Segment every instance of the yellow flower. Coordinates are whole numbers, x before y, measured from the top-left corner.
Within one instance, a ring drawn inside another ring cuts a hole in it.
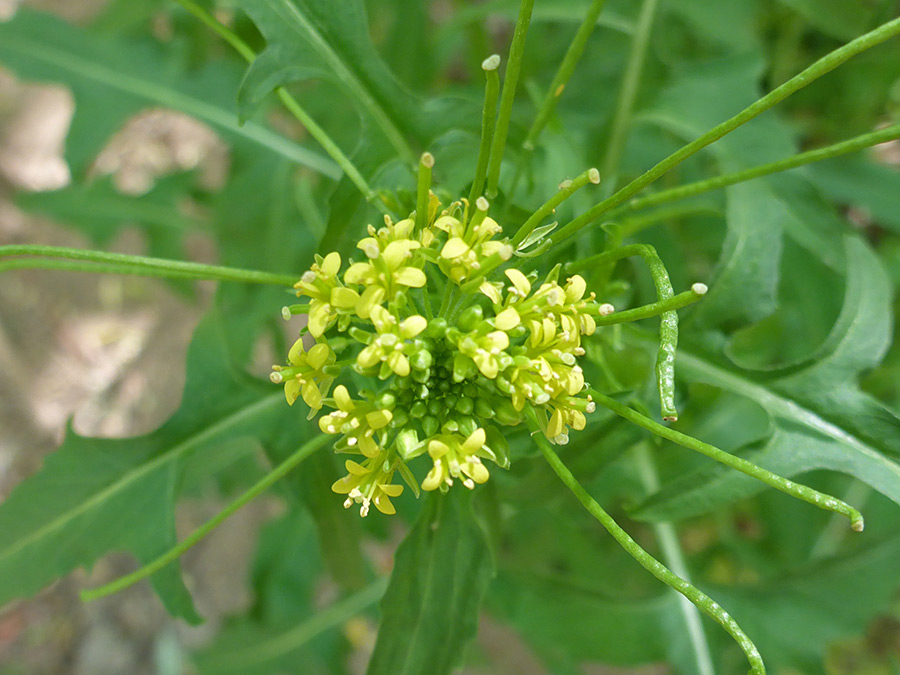
[[[368,319],[374,307],[379,306],[387,299],[391,300],[399,293],[405,293],[408,289],[424,287],[426,280],[425,272],[418,267],[406,264],[413,256],[413,252],[421,247],[420,242],[410,239],[396,239],[388,241],[377,237],[370,237],[360,241],[358,246],[368,257],[369,261],[352,264],[344,274],[344,283],[352,285],[361,285],[366,288],[356,299],[354,304],[357,317]]]
[[[335,388],[333,396],[336,411],[319,418],[319,426],[322,431],[329,434],[344,434],[343,438],[336,449],[348,452],[358,452],[370,458],[377,456],[381,449],[374,437],[376,432],[385,428],[391,421],[393,416],[391,411],[378,409],[370,403],[352,400],[346,387],[341,384]]]
[[[442,216],[435,221],[433,228],[447,232],[448,238],[441,249],[439,257],[439,264],[445,275],[457,284],[461,284],[482,269],[488,259],[495,256],[501,260],[509,260],[513,252],[511,245],[504,241],[493,240],[494,236],[502,232],[502,227],[493,219],[485,215],[488,205],[482,197],[478,201],[478,210],[467,229],[464,220],[448,215]]]
[[[298,296],[305,295],[311,298],[310,307],[308,315],[308,331],[316,338],[320,337],[335,320],[337,315],[332,303],[332,295],[338,286],[337,274],[341,265],[340,255],[336,252],[331,252],[324,259],[316,255],[316,261],[294,286]]]
[[[336,361],[334,353],[327,344],[317,343],[307,353],[304,349],[303,341],[301,337],[294,344],[288,354],[288,360],[291,365],[286,367],[274,366],[270,378],[272,382],[277,384],[284,383],[285,396],[289,405],[293,405],[299,394],[310,408],[312,415],[322,407],[323,397],[326,396],[334,377],[326,373],[325,368]]]
[[[583,400],[576,403],[566,398],[554,399],[548,406],[551,410],[550,418],[544,431],[546,437],[553,443],[562,445],[567,444],[569,439],[567,426],[577,431],[585,428],[586,424],[585,412],[593,412],[596,406],[589,395],[586,404]]]
[[[433,466],[422,483],[422,488],[427,491],[438,489],[445,491],[452,485],[454,479],[459,479],[468,489],[473,489],[476,483],[485,483],[489,477],[489,472],[482,462],[482,457],[496,462],[496,455],[485,445],[486,435],[484,428],[478,428],[467,437],[456,434],[445,434],[437,436],[428,443],[428,453],[433,461]]]
[[[347,459],[344,465],[349,474],[333,483],[332,489],[336,494],[348,494],[343,507],[348,508],[355,503],[361,504],[360,513],[362,517],[367,516],[372,503],[382,513],[389,515],[395,514],[396,510],[389,498],[399,496],[403,491],[403,486],[391,484],[394,470],[385,451],[375,457],[369,458],[361,464]]]
[[[484,334],[474,331],[462,337],[457,344],[459,351],[470,358],[484,376],[490,379],[495,379],[505,362],[512,363],[512,359],[504,351],[509,345],[509,337],[502,329]]]
[[[427,320],[419,315],[413,315],[400,322],[389,312],[381,306],[374,306],[371,311],[371,321],[377,332],[377,337],[357,355],[357,367],[362,370],[368,370],[380,364],[384,364],[379,375],[386,378],[391,372],[401,377],[407,376],[410,371],[410,364],[406,352],[415,347],[410,341],[427,328]]]

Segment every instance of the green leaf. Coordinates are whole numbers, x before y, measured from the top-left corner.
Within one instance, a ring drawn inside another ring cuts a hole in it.
[[[128,117],[147,107],[160,106],[183,112],[211,126],[228,137],[249,142],[333,178],[340,177],[340,171],[329,159],[279,135],[254,121],[239,126],[231,95],[239,80],[239,69],[225,64],[212,64],[197,72],[187,73],[154,41],[131,40],[127,42],[88,33],[49,15],[21,9],[11,21],[0,24],[0,61],[22,78],[64,84],[72,89],[77,103],[67,143],[66,157],[76,175],[83,175],[103,145]]]
[[[755,401],[768,412],[777,429],[762,447],[748,450],[743,456],[781,475],[792,476],[822,467],[854,475],[900,505],[900,417],[858,389],[856,378],[861,371],[879,363],[891,341],[891,293],[888,279],[876,255],[859,238],[846,239],[848,274],[843,309],[832,331],[813,358],[777,371],[752,372],[690,350],[679,350],[679,373],[690,381],[707,383]],[[647,519],[675,519],[707,512],[734,499],[759,492],[764,487],[738,474],[715,468],[682,478],[666,487],[635,510],[635,517]]]
[[[437,675],[449,673],[460,664],[465,647],[475,634],[482,601],[494,569],[485,533],[477,521],[471,507],[471,492],[455,489],[445,494],[430,494],[414,527],[397,551],[390,583],[381,604],[382,616],[377,642],[367,673],[399,675],[426,673]]]
[[[81,437],[70,430],[61,448],[48,458],[43,469],[16,487],[0,507],[0,604],[31,594],[78,567],[89,566],[106,552],[128,550],[142,563],[147,563],[176,544],[174,521],[175,506],[185,470],[195,471],[215,458],[220,444],[245,437],[247,452],[255,448],[257,441],[265,446],[298,446],[305,427],[296,423],[296,412],[285,404],[283,393],[276,388],[258,385],[229,367],[222,324],[213,316],[199,325],[188,354],[188,369],[182,406],[174,416],[154,433],[130,439],[94,439]],[[175,564],[154,575],[151,581],[170,613],[192,622],[199,621]]]
[[[896,565],[900,550],[900,541],[894,534],[859,547],[853,552],[818,563],[802,565],[782,571],[759,582],[735,587],[713,589],[715,597],[738,616],[749,635],[753,635],[768,664],[776,672],[785,672],[789,666],[805,673],[824,672],[822,662],[828,644],[837,638],[862,633],[873,616],[886,609],[900,582],[900,568]]]
[[[633,665],[666,660],[675,644],[673,636],[684,631],[679,618],[678,597],[673,593],[663,592],[653,597],[636,599],[615,598],[582,584],[571,583],[561,575],[539,575],[501,573],[492,589],[490,602],[492,613],[514,626],[544,661],[549,672],[558,672],[565,667],[580,673],[577,664],[594,661],[619,665]],[[614,635],[616,639],[603,639]]]
[[[796,11],[816,28],[832,37],[845,41],[851,39],[872,28],[878,14],[878,2],[848,2],[844,0],[779,0],[784,4]]]
[[[304,673],[325,675],[338,667],[342,641],[332,625],[320,620],[328,612],[317,605],[316,591],[322,581],[322,563],[317,544],[315,529],[309,515],[292,507],[284,516],[265,525],[261,532],[252,572],[252,584],[255,600],[248,613],[233,618],[217,636],[213,643],[194,653],[191,660],[199,672],[219,675],[223,673],[266,674],[279,671],[290,672],[298,662],[304,663]],[[297,631],[302,626],[318,627],[322,630]]]
[[[895,233],[900,233],[900,212],[897,208],[896,194],[900,193],[900,174],[896,169],[884,164],[877,163],[864,156],[853,156],[832,160],[811,166],[809,170],[811,178],[818,187],[833,200],[860,208],[878,224],[890,229]]]
[[[727,188],[726,236],[713,278],[708,281],[710,292],[690,317],[695,326],[718,327],[749,321],[758,321],[775,310],[782,239],[785,234],[829,265],[839,269],[842,254],[839,235],[843,228],[840,220],[814,195],[800,173],[775,179],[755,180]],[[650,109],[639,117],[686,139],[692,139],[753,101],[760,93],[759,81],[763,71],[762,59],[756,53],[713,60],[678,72]],[[709,151],[723,173],[789,156],[796,144],[788,127],[771,114],[754,120],[711,146]]]
[[[370,39],[365,7],[361,0],[346,0],[339,9],[330,4],[306,0],[237,0],[236,5],[248,13],[268,42],[268,46],[251,65],[239,93],[239,106],[244,117],[254,109],[262,98],[277,86],[322,74],[332,77],[344,88],[351,102],[369,117],[400,155],[411,160],[411,151],[404,138],[404,133],[414,131],[413,122],[415,99],[401,87],[379,56]]]

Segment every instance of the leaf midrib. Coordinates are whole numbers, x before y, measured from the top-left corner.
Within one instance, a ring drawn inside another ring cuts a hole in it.
[[[22,55],[96,82],[174,109],[180,110],[235,134],[249,139],[293,161],[308,167],[333,179],[339,179],[342,173],[339,167],[326,157],[293,142],[253,122],[248,122],[241,126],[237,123],[236,116],[204,101],[135,76],[121,73],[68,52],[62,51],[46,44],[37,44],[28,38],[18,38],[14,36],[6,38],[5,46],[17,51]]]
[[[288,22],[299,26],[299,31],[311,42],[313,47],[351,91],[365,106],[385,135],[400,155],[407,159],[412,159],[412,152],[402,133],[388,113],[374,97],[369,90],[320,32],[297,6],[283,0],[266,0],[269,6],[275,14],[282,17]]]
[[[794,420],[819,432],[828,437],[851,446],[856,450],[874,459],[885,460],[885,455],[875,448],[839,426],[793,400],[745,378],[733,372],[714,365],[701,357],[679,348],[676,362],[685,370],[707,377],[706,381],[711,384],[723,387],[757,402],[775,416]]]
[[[16,540],[8,547],[0,552],[0,561],[9,560],[51,532],[58,529],[92,509],[141,478],[199,446],[210,441],[230,427],[252,417],[281,399],[283,395],[279,392],[267,396],[226,416],[203,430],[190,436],[167,451],[127,472],[123,476],[79,504],[23,538]]]

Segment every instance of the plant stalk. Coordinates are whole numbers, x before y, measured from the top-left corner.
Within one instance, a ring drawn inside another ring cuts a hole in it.
[[[676,166],[702,149],[773,107],[777,104],[858,54],[900,34],[900,17],[886,23],[824,56],[803,71],[741,111],[731,118],[719,124],[673,153],[640,176],[551,235],[554,244],[560,243],[596,220],[602,215],[639,192]]]
[[[52,259],[30,258],[0,261],[0,270],[29,268],[70,270],[117,274],[128,274],[153,277],[224,281],[267,284],[291,287],[297,279],[296,275],[282,274],[158,258],[54,246],[32,245],[9,245],[0,247],[0,259],[9,256],[40,256]],[[79,261],[76,265],[68,261]]]
[[[311,454],[326,444],[331,439],[328,435],[317,432],[312,439],[305,443],[287,459],[267,474],[239,497],[212,518],[198,528],[176,546],[146,565],[135,571],[100,587],[84,590],[80,593],[82,601],[89,602],[119,592],[152,575],[173,562],[204,538],[242,507],[264,492],[298,465]]]
[[[718,603],[684,579],[674,573],[648,553],[629,535],[616,522],[580,484],[552,448],[541,431],[533,407],[527,406],[526,411],[532,436],[548,463],[557,475],[587,510],[640,565],[660,581],[684,596],[694,605],[715,621],[734,638],[747,657],[754,675],[765,675],[765,667],[757,648],[736,622]]]

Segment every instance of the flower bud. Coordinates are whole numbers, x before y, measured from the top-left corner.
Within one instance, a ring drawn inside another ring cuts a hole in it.
[[[483,309],[478,305],[472,305],[462,312],[459,317],[458,322],[459,327],[463,330],[468,331],[474,330],[483,320]]]

